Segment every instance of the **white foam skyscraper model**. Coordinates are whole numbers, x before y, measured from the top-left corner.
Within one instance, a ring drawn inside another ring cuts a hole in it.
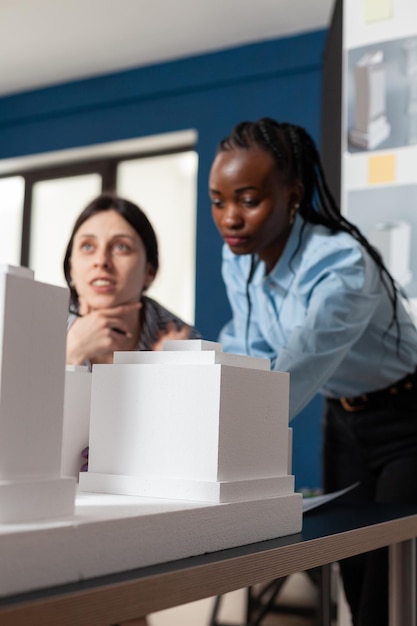
[[[403,287],[407,286],[412,280],[411,262],[411,250],[412,230],[411,223],[400,220],[377,222],[370,231],[369,238],[370,243],[378,249],[381,254],[385,264],[396,281]]]
[[[391,130],[386,114],[386,71],[382,49],[372,53],[365,54],[354,67],[355,98],[354,105],[354,124],[349,133],[349,140],[354,145],[369,150],[373,149],[389,137]]]
[[[73,513],[75,496],[75,479],[61,477],[61,454],[65,366],[65,349],[68,294],[65,289],[35,281],[32,270],[5,265],[0,267],[0,352],[1,356],[0,373],[0,522],[21,522],[67,515]]]
[[[297,532],[301,529],[302,513],[301,495],[294,493],[294,478],[289,471],[290,435],[288,420],[289,374],[270,371],[270,360],[222,353],[221,344],[198,340],[184,341],[165,341],[163,352],[115,352],[114,365],[97,365],[93,366],[90,424],[89,472],[80,474],[80,489],[86,491],[217,503],[260,502],[276,503],[274,521],[269,530],[271,537]]]

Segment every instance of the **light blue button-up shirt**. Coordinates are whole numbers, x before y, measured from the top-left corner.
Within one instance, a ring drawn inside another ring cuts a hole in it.
[[[380,277],[379,269],[366,251],[353,237],[346,233],[331,234],[327,228],[305,223],[300,247],[299,241],[303,219],[298,215],[283,254],[272,271],[267,275],[264,262],[258,263],[249,288],[251,307],[249,326],[247,334],[248,315],[247,280],[250,271],[251,259],[249,255],[235,255],[224,245],[222,271],[234,318],[222,329],[219,339],[226,352],[269,358],[273,370],[290,372],[290,418],[294,417],[318,391],[329,397],[349,397],[384,388],[414,370],[417,364],[417,331],[403,304],[399,299],[397,314],[401,332],[399,345],[396,325],[392,323],[392,306]]]

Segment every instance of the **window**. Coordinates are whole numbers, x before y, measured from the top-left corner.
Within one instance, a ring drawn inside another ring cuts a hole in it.
[[[116,190],[118,194],[133,201],[145,211],[157,233],[160,253],[160,269],[154,283],[147,293],[190,323],[194,323],[195,287],[195,251],[197,154],[194,150],[196,137],[193,131],[184,132],[63,152],[36,157],[0,162],[0,262],[27,266],[34,270],[36,279],[48,283],[65,286],[62,264],[65,250],[75,219],[88,202],[103,190]]]
[[[20,265],[20,261],[21,241],[25,182],[23,176],[14,176],[0,179],[0,264]]]

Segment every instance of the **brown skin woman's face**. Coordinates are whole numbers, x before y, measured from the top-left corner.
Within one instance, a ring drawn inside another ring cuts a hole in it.
[[[212,165],[209,180],[209,188],[212,205],[212,215],[220,234],[234,254],[257,254],[264,261],[269,273],[280,258],[291,229],[291,215],[301,199],[300,186],[282,182],[282,177],[272,156],[267,152],[257,147],[247,149],[237,149],[219,152]]]

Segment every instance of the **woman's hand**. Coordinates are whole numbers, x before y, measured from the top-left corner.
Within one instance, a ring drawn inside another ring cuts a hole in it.
[[[179,331],[174,322],[169,322],[164,329],[160,330],[158,338],[152,346],[152,350],[156,351],[164,349],[162,347],[163,341],[168,340],[183,340],[188,339],[190,335],[191,327],[187,325],[182,326],[182,327]]]
[[[82,365],[86,360],[102,359],[106,356],[112,355],[114,351],[127,349],[131,342],[133,335],[126,322],[126,317],[141,308],[141,303],[137,302],[129,304],[121,305],[114,307],[91,311],[80,317],[72,324],[67,334],[66,364]]]

